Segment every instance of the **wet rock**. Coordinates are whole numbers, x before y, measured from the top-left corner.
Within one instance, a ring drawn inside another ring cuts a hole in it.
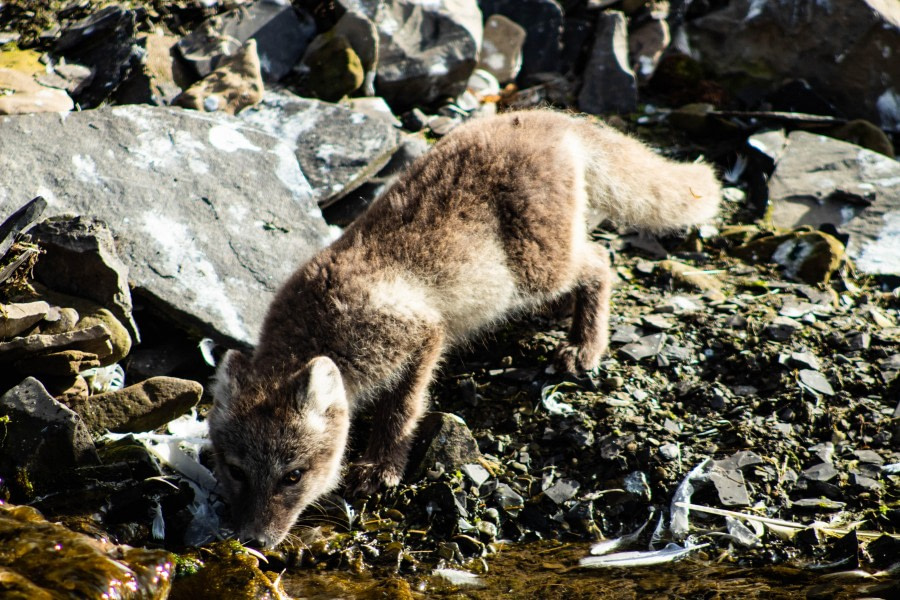
[[[598,19],[592,54],[584,71],[584,80],[578,98],[578,106],[580,110],[594,114],[613,112],[629,113],[637,109],[637,83],[628,58],[628,39],[626,19],[623,13],[615,11],[601,13]]]
[[[835,393],[832,387],[826,378],[818,371],[810,369],[801,369],[798,373],[799,381],[808,388],[817,393],[831,396]]]
[[[138,384],[116,391],[91,396],[87,401],[68,404],[70,408],[79,414],[90,430],[98,433],[107,429],[114,432],[134,432],[151,431],[188,412],[200,399],[203,389],[198,382],[169,377],[154,377]]]
[[[128,280],[128,268],[119,257],[112,234],[105,222],[90,217],[58,217],[44,220],[28,232],[45,253],[34,269],[36,279],[52,287],[56,291],[91,300],[110,311],[127,329],[134,342],[140,342],[140,335],[132,315],[132,300]],[[54,302],[79,308],[63,299],[54,298]],[[121,356],[128,354],[128,348],[122,348]]]
[[[46,302],[40,301],[9,304],[0,304],[0,339],[4,339],[11,338],[26,330],[43,319],[50,310],[50,306]]]
[[[733,254],[752,262],[760,262],[771,261],[784,267],[784,273],[790,278],[810,284],[828,283],[841,264],[844,253],[844,246],[838,239],[824,232],[799,229],[782,235],[773,235],[756,238],[734,249]]]
[[[484,37],[479,58],[478,68],[490,72],[502,84],[508,83],[516,78],[522,66],[522,50],[526,37],[526,31],[514,21],[502,15],[492,14],[487,19],[484,26]]]
[[[846,251],[863,272],[871,274],[900,273],[900,260],[892,245],[895,235],[895,223],[900,213],[900,163],[885,156],[844,142],[795,130],[780,145],[772,136],[763,140],[754,135],[749,141],[757,150],[762,148],[774,159],[775,171],[769,181],[769,196],[772,207],[771,218],[775,226],[788,228],[803,225],[817,227],[828,222],[850,236]]]
[[[89,82],[73,95],[75,101],[84,109],[98,106],[108,99],[139,65],[143,50],[136,44],[136,12],[114,5],[102,9],[67,28],[56,42],[55,52],[65,57],[67,61],[89,67],[93,74]]]
[[[44,112],[66,112],[74,109],[74,103],[72,99],[65,91],[44,86],[37,82],[33,75],[5,68],[0,68],[0,88],[5,92],[0,97],[0,115],[9,115]]]
[[[882,535],[868,544],[866,548],[866,551],[872,559],[874,566],[884,569],[896,564],[897,556],[900,556],[900,539],[890,535]]]
[[[222,112],[233,115],[248,107],[255,105],[261,100],[263,92],[263,83],[259,58],[257,54],[256,40],[250,39],[232,54],[221,59],[214,70],[201,80],[194,84],[173,100],[173,104],[196,110],[208,112]]]
[[[252,342],[276,286],[301,262],[326,242],[328,231],[311,199],[311,191],[298,167],[291,146],[226,115],[212,115],[161,107],[119,106],[71,114],[63,121],[53,114],[0,118],[0,155],[15,154],[18,159],[0,171],[0,213],[20,204],[9,190],[44,190],[54,213],[90,214],[115,225],[119,256],[128,267],[134,290],[181,322],[226,339]]]
[[[144,600],[162,600],[168,596],[175,569],[175,557],[163,550],[135,548],[114,545],[70,530],[60,524],[48,522],[34,507],[0,505],[0,539],[4,539],[3,550],[0,554],[0,569],[4,573],[2,587],[4,596],[11,598],[46,598],[69,597],[97,598],[106,597],[126,597]]]
[[[183,58],[194,66],[200,76],[205,77],[218,67],[218,62],[225,56],[231,55],[251,38],[255,40],[263,77],[267,81],[277,81],[283,78],[301,58],[308,45],[316,33],[315,23],[311,15],[303,9],[296,8],[287,3],[257,0],[249,4],[236,8],[213,18],[178,42],[177,47]]]
[[[508,484],[500,483],[497,486],[492,495],[495,502],[508,514],[514,517],[518,515],[524,505],[524,498],[510,487]]]
[[[361,61],[348,38],[342,35],[329,32],[317,37],[309,46],[303,58],[303,65],[309,70],[304,85],[305,94],[327,101],[334,102],[360,88],[364,82],[365,71]]]
[[[482,40],[482,16],[476,0],[438,0],[434,2],[422,3],[409,0],[387,0],[376,23],[379,33],[379,61],[377,70],[376,91],[398,110],[420,103],[431,103],[443,97],[455,97],[464,91],[467,79],[476,65],[476,56]]]
[[[454,470],[479,459],[481,455],[476,442],[465,423],[460,417],[449,413],[431,412],[426,415],[419,424],[415,441],[410,452],[406,473],[406,480],[413,481],[421,479],[429,469],[433,469],[436,463],[441,463],[446,470]]]
[[[400,144],[399,133],[390,125],[361,113],[351,111],[341,106],[303,98],[286,93],[267,93],[260,105],[241,114],[240,118],[245,122],[277,136],[292,145],[297,160],[312,189],[312,199],[324,208],[363,184],[385,166]]]
[[[661,59],[671,40],[669,26],[666,20],[654,18],[630,32],[628,37],[629,49],[629,58],[631,69],[640,83],[646,83],[653,75]]]
[[[0,477],[10,489],[16,501],[31,498],[47,491],[69,470],[77,466],[98,464],[99,459],[87,428],[76,413],[52,398],[42,384],[34,378],[26,378],[23,382],[6,392],[0,399],[0,413],[10,419],[3,425],[4,434],[0,439]]]
[[[128,80],[124,82],[116,92],[116,100],[118,104],[150,104],[158,106],[169,105],[186,88],[190,86],[194,78],[176,57],[175,46],[179,39],[175,36],[159,33],[139,35],[137,43],[143,50],[139,66],[133,70]]]
[[[541,73],[558,72],[560,68],[562,45],[562,35],[564,22],[562,6],[555,0],[479,0],[481,10],[486,17],[501,15],[510,19],[522,27],[527,32],[522,50],[522,65],[519,75],[520,80],[525,84],[529,84],[535,75]]]
[[[895,131],[900,125],[900,117],[897,113],[897,90],[900,83],[900,66],[893,52],[884,49],[900,47],[900,8],[895,3],[834,0],[828,3],[809,3],[799,0],[760,3],[753,0],[732,0],[722,8],[690,22],[686,29],[691,47],[704,65],[720,75],[741,75],[746,83],[744,89],[779,86],[785,77],[806,79],[821,94],[835,103],[847,116],[866,118]]]

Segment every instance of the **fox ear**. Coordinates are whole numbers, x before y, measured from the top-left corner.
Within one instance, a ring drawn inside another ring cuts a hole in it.
[[[218,365],[212,390],[215,404],[222,410],[227,410],[231,405],[234,398],[239,392],[250,362],[244,354],[236,350],[228,350]]]
[[[341,375],[335,363],[330,359],[324,356],[313,358],[302,370],[308,375],[306,389],[298,394],[297,400],[300,407],[311,409],[320,416],[328,416],[328,412],[347,410],[347,400]]]

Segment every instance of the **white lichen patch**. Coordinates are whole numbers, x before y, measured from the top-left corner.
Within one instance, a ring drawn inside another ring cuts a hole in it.
[[[900,213],[894,213],[884,214],[884,226],[876,239],[865,244],[856,252],[854,257],[857,267],[864,272],[872,274],[885,274],[900,273]]]
[[[141,229],[158,249],[156,257],[151,267],[163,277],[170,277],[174,286],[178,287],[194,313],[200,315],[214,313],[221,319],[223,328],[226,333],[238,339],[246,339],[248,334],[238,310],[230,301],[230,295],[212,263],[197,244],[192,231],[184,224],[157,213],[147,212],[142,215]]]
[[[248,139],[238,130],[238,126],[224,125],[216,125],[210,129],[208,136],[209,143],[215,148],[222,151],[230,153],[239,150],[247,150],[256,152],[261,149]]]
[[[99,186],[103,185],[104,181],[97,172],[97,166],[92,157],[84,155],[75,154],[71,156],[75,177],[80,181],[89,185]]]

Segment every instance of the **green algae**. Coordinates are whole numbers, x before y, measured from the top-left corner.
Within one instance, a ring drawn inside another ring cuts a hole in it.
[[[166,551],[114,545],[74,532],[58,524],[46,521],[38,511],[31,507],[0,504],[0,597],[13,599],[58,598],[98,598],[138,600],[160,600],[166,597],[169,591],[173,559]]]
[[[268,599],[278,599],[287,597],[282,591],[279,583],[280,575],[271,571],[264,572],[256,555],[235,541],[231,540],[214,543],[179,557],[175,562],[180,565],[170,596],[171,600],[196,600],[200,598],[227,598],[235,600]]]

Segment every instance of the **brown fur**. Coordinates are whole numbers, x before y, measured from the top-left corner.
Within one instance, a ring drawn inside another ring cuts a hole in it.
[[[362,493],[399,483],[417,423],[426,405],[427,388],[445,348],[518,312],[533,309],[568,293],[577,301],[569,338],[560,351],[561,366],[573,372],[594,369],[607,345],[610,294],[613,279],[606,250],[590,241],[588,232],[605,218],[659,232],[709,220],[717,210],[721,191],[710,168],[701,164],[680,164],[662,158],[637,141],[604,126],[550,111],[519,112],[468,123],[442,140],[335,242],[297,270],[279,291],[264,322],[258,346],[250,359],[231,351],[221,365],[209,429],[220,461],[219,471],[234,505],[239,534],[271,545],[281,540],[301,509],[337,484],[350,416],[364,399],[375,402],[374,429],[361,461],[351,467],[348,486]],[[305,471],[300,486],[311,493],[298,494],[273,484],[295,467]],[[225,464],[238,465],[245,474],[245,486],[233,481]]]

